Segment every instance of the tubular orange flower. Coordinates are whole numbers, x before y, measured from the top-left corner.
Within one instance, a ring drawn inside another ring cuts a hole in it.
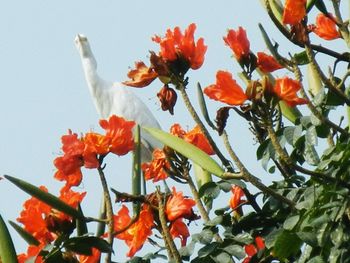
[[[21,212],[19,218],[18,216],[17,221],[23,224],[25,230],[33,235],[39,242],[47,244],[54,240],[54,235],[48,231],[45,220],[45,218],[51,211],[51,207],[39,200],[33,197],[24,202],[23,207],[24,208]],[[46,192],[48,192],[47,188],[43,186],[40,186],[40,189]]]
[[[306,13],[306,0],[286,0],[282,20],[283,24],[286,24],[295,25],[301,22],[301,20],[305,17]]]
[[[153,41],[160,44],[161,51],[160,52],[161,57],[167,61],[174,61],[180,58],[184,59],[189,65],[189,67],[195,70],[201,67],[204,61],[204,56],[208,47],[204,45],[204,39],[200,38],[196,44],[194,38],[194,33],[196,29],[196,24],[193,23],[188,26],[183,35],[179,27],[175,27],[173,31],[168,29],[164,38],[157,36],[152,38]]]
[[[60,181],[66,181],[66,182],[65,186],[68,187],[76,186],[80,185],[80,184],[82,180],[82,173],[80,169],[76,169],[76,170],[68,174],[65,174],[63,171],[59,170],[55,172],[54,177],[56,179]],[[56,164],[56,162],[55,164],[56,167],[61,167]],[[55,161],[58,159],[56,157],[56,159]]]
[[[158,75],[153,69],[148,67],[141,61],[137,62],[135,62],[135,69],[130,70],[127,75],[131,80],[123,82],[124,85],[135,87],[145,87],[147,86],[154,80],[158,77]]]
[[[38,263],[42,263],[44,262],[43,258],[39,254],[41,251],[46,245],[45,243],[42,243],[38,245],[40,246],[31,245],[28,247],[26,255],[25,253],[23,253],[17,256],[18,263],[24,263],[29,262]]]
[[[251,259],[254,255],[258,253],[258,251],[262,250],[265,248],[264,239],[259,236],[255,238],[255,242],[256,246],[253,244],[251,244],[244,246],[245,251],[247,255],[247,256],[243,261],[242,263],[249,263]]]
[[[118,211],[117,215],[114,215],[114,231],[117,232],[123,229],[130,223],[131,219],[130,215],[129,214],[129,209],[124,205],[122,205],[122,208]],[[131,238],[128,232],[126,231],[116,235],[115,237],[119,239],[126,240]]]
[[[121,117],[115,116],[117,115],[113,115],[107,120],[100,120],[100,126],[106,130],[106,136],[110,141],[110,146],[109,151],[115,154],[120,155],[125,155],[134,148],[134,143],[132,130],[135,125],[135,121],[128,121]]]
[[[88,255],[80,255],[79,258],[79,262],[82,263],[96,263],[100,262],[101,251],[95,248],[92,248],[92,255],[86,256]]]
[[[228,30],[227,36],[223,37],[225,44],[230,47],[232,51],[233,51],[236,58],[239,62],[242,58],[248,56],[250,51],[250,43],[247,37],[247,35],[245,29],[241,27],[239,27],[236,31],[232,29]]]
[[[182,192],[176,192],[176,188],[174,186],[172,189],[172,194],[169,198],[166,203],[165,211],[168,219],[169,221],[173,221],[181,217],[186,218],[190,218],[193,214],[192,208],[196,203],[193,199],[187,198],[184,197]]]
[[[231,209],[235,209],[243,202],[242,197],[244,197],[244,193],[242,189],[238,186],[233,186],[231,190],[232,194],[230,200],[230,205]]]
[[[170,131],[171,134],[176,136],[180,138],[184,138],[185,134],[186,136],[186,131],[182,129],[181,125],[177,123],[176,123],[171,126]]]
[[[208,140],[203,133],[198,125],[196,125],[192,130],[185,134],[184,138],[185,140],[186,141],[196,146],[205,152],[209,155],[213,155],[215,153]]]
[[[326,40],[333,40],[341,37],[340,33],[339,32],[336,27],[335,19],[331,13],[328,17],[325,14],[321,13],[317,15],[316,19],[316,23],[315,27],[312,27],[312,31],[318,35],[320,37]]]
[[[283,68],[276,60],[274,57],[263,52],[258,52],[257,55],[257,63],[260,70],[264,73],[269,73],[279,69]]]
[[[185,246],[186,245],[187,239],[190,235],[187,225],[184,223],[182,218],[178,218],[173,222],[171,223],[170,228],[170,233],[173,238],[177,238],[176,237],[180,238],[181,242],[181,246]]]
[[[85,145],[84,144],[79,138],[78,140],[78,135],[70,130],[68,130],[68,135],[63,135],[61,138],[62,145],[62,149],[64,153],[73,156],[78,156],[82,154],[84,150]]]
[[[60,194],[59,199],[64,202],[70,206],[74,208],[77,208],[78,206],[86,196],[86,192],[76,192],[67,187],[63,187],[60,191]],[[61,212],[57,212],[59,213],[55,213],[56,216],[62,219],[70,219],[71,217]]]
[[[248,98],[242,89],[236,82],[232,77],[232,74],[226,71],[218,71],[216,75],[216,84],[211,85],[205,88],[204,92],[209,98],[226,103],[230,105],[235,105],[233,106],[242,105]]]
[[[294,106],[308,103],[309,102],[305,99],[297,97],[297,93],[301,88],[301,83],[297,81],[287,77],[282,78],[276,79],[276,81],[273,89],[275,94],[282,100],[287,103],[290,107],[294,107]]]
[[[154,220],[151,208],[147,205],[143,205],[141,212],[140,211],[139,219],[126,230],[125,233],[122,233],[116,236],[118,238],[124,240],[129,247],[130,250],[127,254],[128,257],[133,257],[136,252],[141,249],[144,243],[147,239],[152,233],[152,229],[154,225]],[[115,225],[116,229],[114,230],[122,229],[130,223],[130,217],[128,214],[128,210],[124,205],[115,218],[116,220]],[[118,226],[117,223],[121,223],[122,226]]]
[[[145,178],[146,180],[150,180],[153,179],[153,182],[157,182],[157,181],[166,179],[168,176],[165,170],[166,169],[170,169],[170,165],[166,158],[166,156],[164,152],[160,149],[155,149],[153,153],[153,158],[151,162],[149,163],[143,163],[141,167],[144,172]]]

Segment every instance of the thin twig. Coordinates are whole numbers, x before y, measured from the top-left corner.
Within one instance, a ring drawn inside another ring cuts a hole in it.
[[[162,231],[161,231],[165,241],[169,256],[172,259],[177,263],[183,262],[182,261],[181,257],[171,236],[167,223],[165,214],[165,210],[163,201],[163,197],[160,192],[159,188],[158,187],[156,193],[157,195],[159,211],[159,218],[161,225]]]
[[[289,205],[292,208],[294,208],[295,204],[294,202],[276,192],[270,188],[264,185],[258,178],[253,175],[247,170],[234,151],[229,143],[228,136],[225,130],[222,134],[225,146],[229,153],[231,157],[240,171],[244,180],[248,182],[249,182],[260,190],[264,193],[268,194],[278,200]],[[248,200],[253,207],[254,208],[254,203],[257,203],[256,202],[254,197],[250,197],[246,195]],[[225,173],[224,176],[235,176],[236,174],[229,173]],[[255,209],[261,210],[260,209],[258,205],[256,204],[257,208],[255,206]]]
[[[102,168],[99,166],[97,170],[98,170],[99,175],[103,190],[104,195],[104,199],[106,203],[106,213],[108,225],[108,234],[107,241],[110,245],[111,249],[107,254],[105,261],[106,263],[110,263],[111,261],[111,255],[113,246],[114,234],[113,236],[114,229],[114,225],[113,210],[111,198],[109,191],[107,182]]]

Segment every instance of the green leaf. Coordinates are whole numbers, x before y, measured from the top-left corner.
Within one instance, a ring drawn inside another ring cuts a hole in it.
[[[107,241],[101,238],[93,236],[83,236],[79,237],[74,237],[67,240],[63,243],[63,247],[70,251],[85,255],[91,255],[92,251],[92,248],[95,248],[103,252],[107,253],[111,251],[111,247]]]
[[[310,63],[310,62],[306,53],[306,51],[302,51],[302,52],[294,54],[294,57],[293,55],[295,62],[299,65],[305,65]]]
[[[297,119],[301,117],[302,115],[298,108],[296,107],[291,107],[287,105],[284,101],[280,101],[279,104],[282,113],[284,117],[285,117],[291,122],[294,124],[296,123]]]
[[[270,249],[271,248],[274,246],[278,236],[282,234],[283,230],[281,229],[276,229],[274,230],[268,234],[265,238],[265,244],[266,248]]]
[[[313,101],[316,107],[322,104],[325,97],[325,95],[323,87],[322,82],[318,73],[312,65],[310,62],[307,66],[307,73],[308,87],[310,94],[314,97]]]
[[[251,244],[253,241],[253,239],[250,234],[246,233],[244,233],[236,235],[233,239],[237,242],[243,244]]]
[[[317,237],[315,232],[297,232],[298,237],[307,244],[313,247],[316,247],[317,245]]]
[[[215,131],[216,127],[212,122],[209,116],[205,100],[201,86],[199,82],[197,84],[197,91],[198,99],[200,107],[201,112],[204,118],[210,127],[214,129]]]
[[[9,221],[10,224],[23,239],[30,245],[38,246],[40,243],[36,238],[19,225],[16,223],[12,221]]]
[[[291,256],[297,254],[300,250],[302,243],[302,242],[296,234],[288,231],[283,231],[277,238],[276,243],[275,241],[274,252],[275,256],[282,260],[286,259]]]
[[[81,219],[82,218],[78,218],[77,217],[76,222],[77,235],[80,236],[84,235],[88,233],[88,229],[87,226],[86,221]],[[83,216],[83,214],[80,204],[78,206],[78,210]]]
[[[246,255],[245,251],[244,251],[243,247],[235,244],[231,244],[231,245],[226,246],[223,250],[230,254],[238,259],[243,259]]]
[[[7,175],[4,176],[4,177],[21,189],[30,195],[49,205],[54,208],[62,212],[75,218],[79,218],[84,219],[83,215],[80,213],[75,209],[59,199],[55,196],[49,193],[43,191],[39,188],[27,182],[17,178]]]
[[[135,142],[135,148],[133,152],[133,163],[132,184],[132,194],[138,197],[141,193],[141,179],[142,175],[141,168],[141,135],[140,126],[138,125],[136,126],[134,138]],[[133,215],[139,215],[141,207],[141,203],[140,202],[136,202],[134,203],[133,204]]]
[[[3,263],[17,263],[17,256],[15,248],[11,237],[7,227],[1,215],[0,216],[0,258]]]
[[[299,215],[296,215],[292,216],[286,219],[284,223],[283,224],[283,228],[287,230],[292,230],[297,224],[300,218],[300,216]]]
[[[316,146],[318,142],[318,139],[316,130],[315,126],[310,126],[306,131],[306,135],[305,133],[306,139],[306,143],[313,146]]]
[[[217,249],[218,245],[217,243],[211,243],[207,245],[202,248],[198,251],[198,257],[203,258],[201,257],[205,257],[211,254]]]
[[[201,198],[205,196],[210,197],[214,199],[220,194],[220,188],[216,185],[218,184],[214,182],[210,182],[205,184],[199,189],[199,197],[201,197]]]
[[[326,263],[326,260],[325,262],[321,256],[317,256],[315,257],[314,257],[308,261],[306,262],[309,263]]]
[[[224,171],[214,159],[213,159],[207,154],[197,147],[185,141],[180,138],[158,129],[154,128],[147,127],[143,127],[143,129],[164,144],[168,146],[181,154],[194,162],[205,170],[219,177],[223,175]]]
[[[232,259],[230,255],[225,252],[221,252],[223,253],[219,253],[219,254],[214,256],[213,259],[214,257],[215,262],[220,263],[232,263]]]

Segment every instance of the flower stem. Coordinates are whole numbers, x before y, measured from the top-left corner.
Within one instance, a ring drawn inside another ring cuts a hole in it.
[[[166,243],[166,247],[168,251],[169,257],[177,263],[183,262],[182,261],[181,257],[171,236],[167,223],[165,214],[165,210],[163,201],[163,197],[158,187],[156,192],[158,201],[158,205],[159,211],[158,209],[159,215],[159,219],[161,224],[162,232],[161,230],[165,243]]]
[[[111,198],[109,191],[107,182],[102,168],[99,165],[98,170],[98,171],[103,190],[104,195],[104,199],[106,207],[106,213],[108,225],[108,233],[107,242],[110,244],[111,250],[109,253],[108,251],[105,261],[106,263],[110,263],[111,261],[111,254],[112,252],[114,236],[113,235],[114,229],[114,225],[113,210]]]

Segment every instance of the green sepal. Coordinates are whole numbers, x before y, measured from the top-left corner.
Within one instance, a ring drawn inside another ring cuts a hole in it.
[[[0,261],[5,263],[17,263],[17,256],[15,248],[11,237],[7,227],[1,215],[0,216]]]
[[[40,243],[32,234],[27,231],[22,227],[16,223],[12,221],[9,221],[9,223],[16,231],[27,243],[29,245],[31,245],[38,246]]]
[[[216,161],[203,151],[197,147],[187,142],[182,139],[171,134],[155,128],[143,127],[144,130],[164,144],[168,146],[178,152],[192,161],[197,164],[205,170],[219,177],[223,175],[224,171],[219,165]]]
[[[53,208],[73,217],[76,218],[84,219],[84,216],[77,210],[67,204],[59,199],[59,198],[49,193],[43,191],[39,188],[23,180],[7,175],[3,176],[19,188],[30,195],[36,198],[45,203]]]

